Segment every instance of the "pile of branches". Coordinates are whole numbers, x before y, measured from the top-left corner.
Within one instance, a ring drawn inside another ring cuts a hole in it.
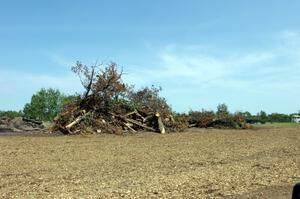
[[[8,117],[2,116],[4,117],[0,117],[0,132],[17,132],[36,131],[40,131],[46,128],[42,121],[39,121],[28,118],[22,117],[16,117],[14,118]]]
[[[215,113],[212,111],[207,111],[203,110],[201,111],[190,111],[187,117],[189,127],[206,128],[222,128],[241,129],[245,129],[250,128],[249,124],[246,122],[246,118],[241,114],[237,113],[235,114],[225,113]]]
[[[118,71],[116,63],[110,63],[102,70],[100,65],[96,65],[89,67],[78,62],[71,70],[78,75],[86,91],[75,100],[64,107],[54,120],[54,125],[52,131],[59,131],[65,134],[98,133],[104,133],[121,134],[125,132],[135,132],[143,130],[164,133],[168,130],[180,130],[180,126],[175,121],[172,116],[171,107],[167,104],[165,99],[159,96],[160,88],[148,87],[135,91],[134,88],[123,83],[122,78],[123,73]]]
[[[122,79],[123,71],[119,72],[116,64],[112,62],[108,64],[102,69],[102,65],[86,66],[79,61],[71,70],[78,75],[85,90],[83,94],[78,96],[75,100],[65,106],[54,120],[54,124],[52,130],[53,132],[58,131],[67,134],[102,133],[121,134],[125,132],[150,131],[164,133],[167,131],[182,131],[188,128],[194,127],[201,128],[248,128],[245,117],[241,114],[230,114],[225,104],[220,105],[217,112],[209,111],[192,111],[187,114],[174,114],[164,98],[158,96],[162,88],[151,87],[147,87],[137,90],[132,86],[123,83]]]

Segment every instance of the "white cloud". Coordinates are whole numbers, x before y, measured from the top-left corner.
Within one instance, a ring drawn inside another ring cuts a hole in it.
[[[209,53],[205,53],[203,46],[199,47],[194,47],[198,45],[184,46],[177,46],[173,44],[160,50],[158,54],[159,65],[148,67],[142,70],[134,71],[137,82],[142,82],[145,84],[159,83],[164,84],[165,81],[172,82],[176,82],[180,81],[182,84],[195,85],[193,86],[205,85],[205,87],[213,86],[226,87],[243,87],[248,86],[252,89],[259,85],[261,89],[265,87],[274,86],[282,87],[285,85],[290,88],[291,85],[295,86],[299,80],[297,80],[300,74],[300,46],[293,45],[300,40],[300,33],[290,31],[279,34],[278,41],[269,49],[259,49],[253,52],[226,52],[227,56],[217,56]],[[134,81],[134,76],[130,81]],[[282,42],[285,44],[283,48]],[[290,82],[286,80],[295,81]]]
[[[262,109],[273,111],[286,112],[291,112],[298,109],[297,104],[292,104],[295,97],[299,98],[300,80],[300,32],[294,31],[285,32],[278,34],[275,40],[270,39],[269,43],[271,47],[258,49],[250,51],[230,50],[220,56],[225,49],[212,51],[210,47],[206,52],[205,46],[197,45],[186,46],[173,44],[157,50],[157,60],[155,65],[151,65],[131,71],[129,81],[138,85],[161,85],[163,88],[163,93],[171,104],[175,105],[175,109],[183,111],[188,109],[192,106],[197,109],[201,103],[204,108],[208,107],[211,108],[211,103],[228,102],[234,104],[240,104],[241,106],[232,107],[238,110],[252,110],[253,113]]]
[[[60,66],[64,67],[69,68],[75,64],[74,61],[72,61],[68,59],[63,56],[57,54],[54,54],[50,55],[50,57],[51,61]]]

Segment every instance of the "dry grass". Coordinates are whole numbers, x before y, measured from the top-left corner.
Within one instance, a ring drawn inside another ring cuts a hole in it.
[[[49,137],[45,136],[0,136],[0,198],[107,198],[204,198],[257,197],[269,188],[278,186],[290,189],[291,185],[300,179],[300,127],[296,127],[276,127],[260,128],[256,130],[194,130],[184,133],[178,133],[162,135],[149,133],[121,136],[110,135]],[[268,198],[268,195],[260,195],[259,198]],[[290,190],[285,192],[290,195]]]

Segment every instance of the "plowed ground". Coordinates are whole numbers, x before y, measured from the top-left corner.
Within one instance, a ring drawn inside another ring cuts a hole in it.
[[[261,198],[290,198],[293,184],[300,180],[300,126],[287,127],[264,127],[252,130],[231,130],[195,129],[182,133],[173,133],[164,135],[148,133],[121,136],[109,135],[71,136],[9,135],[0,136],[0,198],[122,198]]]

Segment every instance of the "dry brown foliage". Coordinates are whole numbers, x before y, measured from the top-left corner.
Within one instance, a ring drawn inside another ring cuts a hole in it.
[[[125,131],[135,132],[141,130],[159,131],[159,120],[171,129],[177,125],[175,121],[170,122],[172,115],[171,109],[164,98],[159,96],[160,88],[158,89],[152,86],[151,88],[146,87],[137,91],[123,83],[122,78],[123,73],[118,71],[118,66],[111,61],[102,71],[101,67],[96,65],[89,67],[78,62],[71,70],[78,75],[85,90],[84,94],[78,100],[68,104],[54,120],[55,124],[52,131],[59,131],[65,134],[76,134],[85,132],[102,133],[109,133],[120,134]]]

